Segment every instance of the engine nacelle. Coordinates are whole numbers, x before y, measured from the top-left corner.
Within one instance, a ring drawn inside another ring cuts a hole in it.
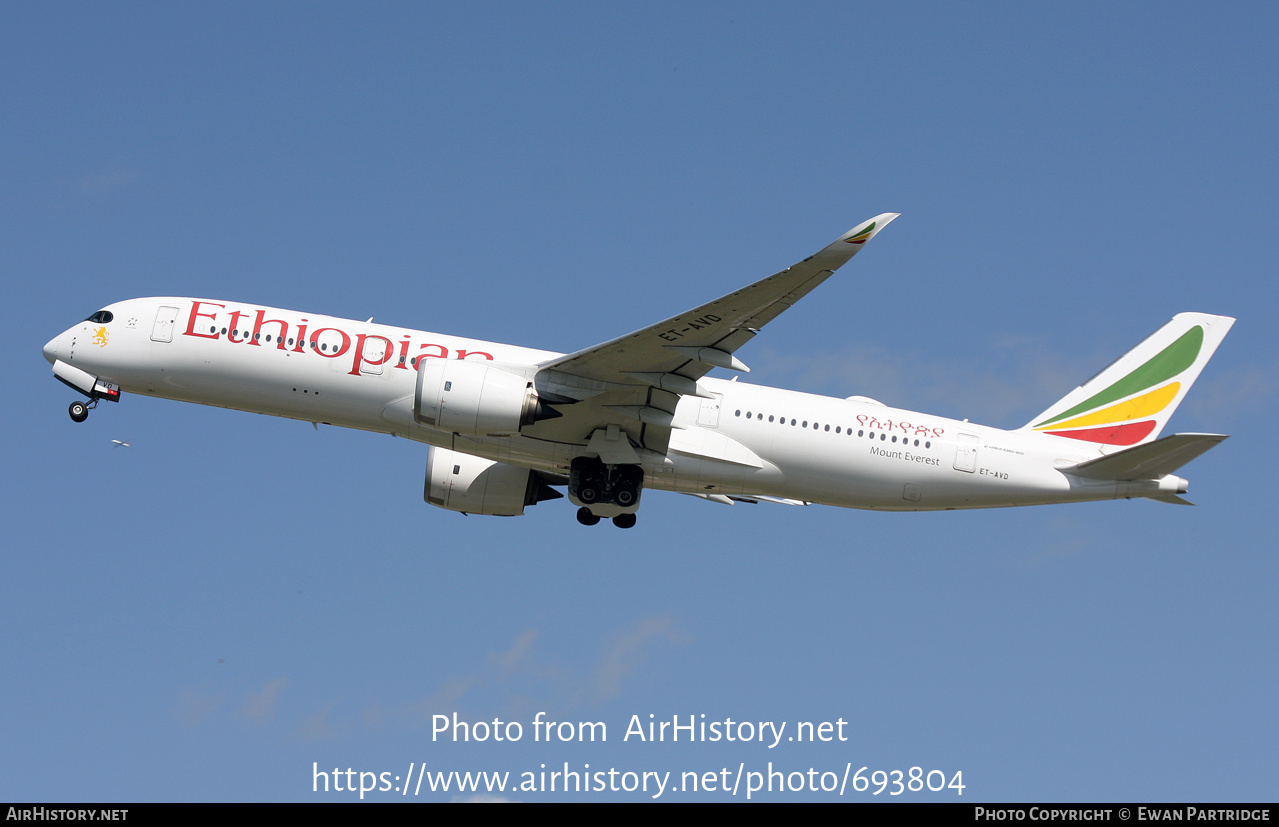
[[[564,496],[548,485],[533,471],[443,448],[433,447],[429,451],[424,493],[424,499],[430,504],[449,510],[474,514],[500,516],[522,516],[525,506]]]
[[[530,380],[482,362],[442,359],[423,359],[419,361],[414,408],[415,419],[420,423],[440,430],[467,435],[490,436],[512,435],[538,419],[540,408],[537,394]]]

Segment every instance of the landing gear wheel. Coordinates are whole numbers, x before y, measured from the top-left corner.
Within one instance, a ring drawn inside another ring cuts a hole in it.
[[[79,423],[85,421],[89,414],[89,407],[85,402],[79,401],[75,401],[70,404],[69,409],[70,418],[75,422]]]
[[[619,514],[613,518],[613,522],[616,527],[623,529],[628,529],[634,527],[636,523],[636,515],[632,513]]]
[[[615,494],[615,500],[617,504],[623,507],[629,507],[633,505],[637,498],[636,492],[628,488],[619,488]]]
[[[578,498],[581,502],[589,504],[594,503],[599,499],[599,491],[594,486],[584,485],[578,490]]]
[[[577,513],[577,519],[582,525],[591,526],[598,524],[601,518],[593,513],[586,507],[581,507]]]

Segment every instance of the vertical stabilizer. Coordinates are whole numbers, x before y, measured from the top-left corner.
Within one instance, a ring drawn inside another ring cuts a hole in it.
[[[1115,446],[1137,445],[1156,439],[1234,322],[1234,318],[1197,313],[1182,313],[1088,381],[1050,407],[1021,429]]]

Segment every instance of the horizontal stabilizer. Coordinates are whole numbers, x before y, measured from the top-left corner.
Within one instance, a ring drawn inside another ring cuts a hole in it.
[[[1225,435],[1185,433],[1173,435],[1132,447],[1104,457],[1087,461],[1064,471],[1073,475],[1092,479],[1121,480],[1159,479],[1173,472],[1229,437]]]

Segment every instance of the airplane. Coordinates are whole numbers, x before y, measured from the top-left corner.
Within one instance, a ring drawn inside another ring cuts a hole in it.
[[[542,501],[568,496],[584,526],[610,519],[620,528],[632,528],[645,489],[679,492],[719,503],[817,504],[884,511],[947,510],[1138,498],[1186,505],[1187,481],[1172,472],[1227,438],[1217,433],[1159,435],[1235,320],[1225,316],[1184,312],[1019,429],[1004,430],[891,407],[865,396],[835,398],[709,377],[711,369],[749,372],[737,353],[771,321],[831,276],[899,215],[887,212],[858,225],[812,256],[765,279],[639,331],[566,354],[223,300],[163,297],[134,299],[110,305],[52,339],[42,350],[57,378],[87,398],[70,404],[70,418],[81,423],[98,403],[134,393],[389,434],[429,445],[423,496],[428,504],[464,514],[515,516]]]

